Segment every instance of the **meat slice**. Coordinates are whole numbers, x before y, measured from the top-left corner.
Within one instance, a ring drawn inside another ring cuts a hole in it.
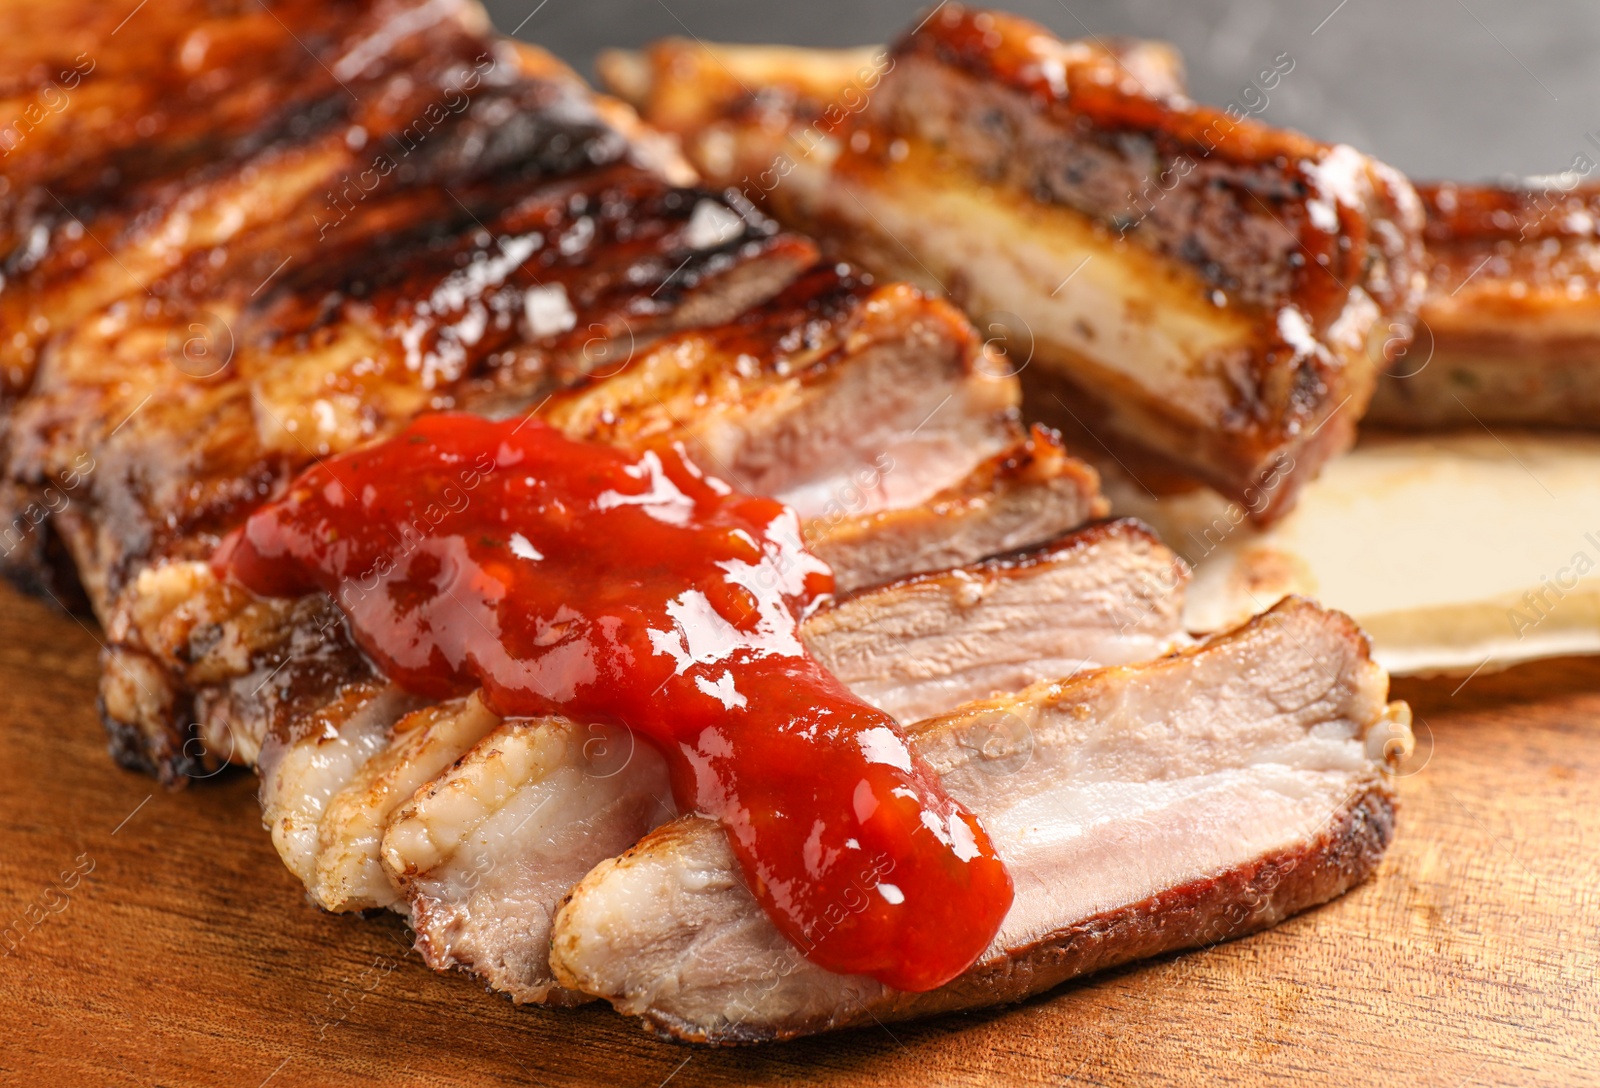
[[[809,650],[857,695],[904,722],[917,721],[966,702],[1022,688],[1042,678],[1062,679],[1091,668],[1148,660],[1163,655],[1184,641],[1181,619],[1188,568],[1139,523],[1125,519],[1085,529],[1048,545],[956,569],[915,575],[848,598],[807,621],[802,634]]]
[[[1110,507],[1099,491],[1099,477],[1092,468],[1065,453],[1055,433],[1035,425],[1024,440],[978,465],[969,475],[917,506],[872,510],[863,485],[871,483],[883,462],[865,467],[865,478],[843,479],[827,507],[806,522],[806,542],[834,571],[837,591],[844,593],[918,572],[965,565],[984,557],[1021,549],[1053,538],[1088,521],[1105,516]]]
[[[555,909],[565,894],[597,861],[631,846],[647,830],[677,815],[663,757],[623,728],[585,725],[559,718],[507,721],[397,811],[382,838],[382,862],[411,917],[418,949],[434,969],[465,968],[518,1003],[575,1004],[591,998],[556,986],[548,965],[549,935]]]
[[[627,853],[598,866],[573,891],[556,916],[551,966],[562,984],[609,1000],[658,1032],[694,1042],[729,1043],[785,1038],[849,1025],[1012,1001],[1088,972],[1158,953],[1205,945],[1261,929],[1341,893],[1370,874],[1393,834],[1394,800],[1384,771],[1410,744],[1408,707],[1386,703],[1387,677],[1370,659],[1365,638],[1346,617],[1292,598],[1238,630],[1156,662],[1099,671],[964,708],[911,729],[913,743],[955,797],[979,815],[1016,881],[1016,900],[994,944],[964,976],[926,995],[895,992],[868,978],[834,975],[813,966],[779,935],[742,884],[724,835],[715,824],[691,817],[665,825]],[[862,894],[885,894],[893,873],[863,873]]]
[[[393,725],[417,703],[393,685],[372,683],[344,689],[336,700],[320,709],[320,713],[301,723],[301,735],[291,738],[272,738],[263,746],[257,767],[262,777],[261,798],[263,820],[283,861],[309,887],[315,883],[315,867],[320,841],[320,827],[329,803],[389,741]]]
[[[314,876],[307,889],[319,904],[330,910],[362,909],[393,905],[398,895],[379,862],[379,844],[394,812],[440,776],[501,723],[476,695],[416,710],[397,721],[389,731],[386,746],[365,760],[325,807],[317,831]],[[269,769],[263,768],[263,781],[271,781]]]
[[[553,396],[539,414],[571,436],[637,446],[668,440],[683,441],[700,466],[745,490],[778,498],[806,519],[821,515],[845,496],[853,496],[862,513],[915,506],[968,477],[983,462],[1020,442],[1017,382],[984,353],[975,332],[956,309],[905,285],[872,288],[846,270],[830,266],[815,269],[769,303],[717,328],[674,336],[629,361],[617,374],[580,383]]]
[[[1426,244],[1430,267],[1429,291],[1421,309],[1417,341],[1379,385],[1369,417],[1384,426],[1419,429],[1505,425],[1594,429],[1600,426],[1600,187],[1569,174],[1503,186],[1475,186],[1441,183],[1418,187],[1427,210]]]
[[[504,723],[398,811],[383,838],[382,863],[407,901],[423,955],[434,968],[464,967],[520,1002],[571,1003],[581,996],[556,986],[548,966],[549,928],[559,901],[589,870],[677,813],[661,756],[622,730],[552,718]],[[1009,557],[869,589],[806,620],[801,636],[819,660],[856,692],[902,720],[1082,669],[1146,659],[1187,641],[1180,624],[1186,568],[1137,523],[1122,521],[1086,528],[1032,554]],[[343,850],[366,849],[365,838]]]
[[[269,734],[297,734],[297,723],[338,697],[344,685],[381,680],[349,641],[336,608],[322,596],[293,601],[259,599],[220,580],[200,561],[173,560],[143,569],[124,595],[126,607],[115,613],[102,681],[103,711],[120,758],[177,782],[214,773],[225,763],[253,765]],[[1053,435],[1037,428],[1010,449],[978,463],[968,475],[920,506],[887,506],[875,478],[895,468],[893,457],[836,474],[830,505],[805,524],[806,543],[834,568],[840,593],[923,571],[958,566],[1051,539],[1106,512],[1096,473],[1064,453]],[[974,378],[957,365],[946,377],[957,388]],[[1009,429],[1008,419],[990,421]]]
[[[619,90],[632,93],[648,119],[682,133],[689,158],[710,179],[731,186],[878,273],[946,291],[986,329],[1004,330],[1010,357],[1029,385],[1033,410],[1097,448],[1102,440],[1209,484],[1268,521],[1290,505],[1296,489],[1327,457],[1348,447],[1371,394],[1383,352],[1369,350],[1368,337],[1380,320],[1398,325],[1379,344],[1402,344],[1423,285],[1420,204],[1403,176],[1347,147],[1324,144],[1172,95],[1172,80],[1144,87],[1098,45],[1059,42],[1041,27],[1013,17],[945,4],[872,65],[830,93],[779,87],[734,94],[702,76],[692,48],[681,66],[664,44],[648,60],[624,61]],[[759,57],[744,68],[759,80]]]

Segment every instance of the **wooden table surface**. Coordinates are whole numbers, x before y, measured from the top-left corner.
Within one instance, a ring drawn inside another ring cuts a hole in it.
[[[437,976],[419,962],[398,919],[324,915],[310,905],[261,830],[252,775],[227,775],[173,794],[110,763],[94,706],[97,633],[43,604],[0,588],[0,683],[12,702],[0,736],[0,928],[0,1031],[0,1082],[28,1085],[331,1085],[351,1083],[451,1085],[940,1084],[1328,1083],[1374,1085],[1600,1084],[1600,660],[1560,660],[1461,680],[1397,683],[1417,711],[1419,746],[1403,780],[1400,835],[1375,878],[1343,899],[1255,937],[1110,973],[1013,1008],[756,1049],[711,1051],[658,1042],[600,1006],[571,1012],[516,1008],[462,976]]]

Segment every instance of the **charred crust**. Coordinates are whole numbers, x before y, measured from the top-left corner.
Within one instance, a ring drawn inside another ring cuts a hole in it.
[[[124,769],[160,778],[159,764],[144,734],[137,725],[112,716],[107,712],[104,697],[100,695],[96,702],[98,713],[107,736],[108,751],[112,759]]]
[[[121,719],[108,710],[104,695],[99,695],[95,704],[107,736],[108,753],[120,767],[154,777],[167,789],[179,789],[187,786],[192,780],[213,777],[221,768],[221,764],[208,756],[199,744],[192,714],[175,714],[165,722],[134,722]]]
[[[1110,472],[1121,471],[1151,495],[1181,494],[1203,483],[1237,504],[1254,523],[1267,526],[1291,509],[1316,466],[1349,445],[1367,399],[1365,392],[1335,416],[1330,410],[1324,427],[1301,429],[1298,436],[1278,443],[1254,431],[1248,419],[1205,436],[1217,460],[1204,463],[1167,454],[1119,429],[1107,428],[1097,432],[1083,422],[1084,418],[1109,419],[1115,414],[1108,400],[1063,371],[1034,367],[1023,373],[1023,415],[1043,421],[1061,434],[1070,453]],[[1142,421],[1177,434],[1189,425],[1179,420],[1159,415],[1159,407],[1145,404],[1143,409],[1159,417]],[[1259,410],[1263,401],[1251,400]]]
[[[0,560],[0,575],[18,591],[31,596],[48,598],[67,613],[82,618],[91,618],[93,614],[92,602],[80,578],[72,556],[52,523],[52,519],[46,518],[15,549]]]

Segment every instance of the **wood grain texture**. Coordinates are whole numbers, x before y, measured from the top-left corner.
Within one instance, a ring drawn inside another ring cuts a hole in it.
[[[1341,900],[1252,938],[1103,975],[1013,1008],[752,1050],[698,1051],[656,1041],[601,1007],[566,1012],[516,1008],[461,976],[437,976],[421,965],[397,919],[324,915],[310,905],[261,830],[252,776],[230,775],[171,794],[109,762],[94,707],[97,633],[41,603],[0,589],[0,684],[11,700],[0,738],[0,928],[6,929],[0,961],[0,1082],[26,1084],[294,1086],[356,1083],[692,1086],[733,1084],[1048,1085],[1336,1083],[1358,1085],[1600,1084],[1600,660],[1546,662],[1494,676],[1396,685],[1418,712],[1419,749],[1401,786],[1400,834],[1376,878]],[[90,874],[64,890],[60,874],[81,858]]]

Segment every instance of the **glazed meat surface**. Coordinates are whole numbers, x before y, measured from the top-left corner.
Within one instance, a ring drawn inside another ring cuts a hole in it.
[[[102,701],[119,756],[174,778],[236,755],[246,763],[264,731],[219,726],[230,714],[294,721],[347,684],[374,682],[370,668],[338,640],[264,617],[254,604],[239,624],[197,567],[225,532],[315,460],[392,433],[419,412],[458,407],[496,416],[539,411],[574,436],[631,444],[682,441],[707,470],[794,504],[810,521],[808,534],[847,588],[1037,542],[1103,512],[1093,474],[1017,423],[1018,386],[955,310],[901,285],[875,285],[729,195],[706,190],[617,103],[597,97],[543,52],[487,37],[480,11],[462,0],[379,0],[217,13],[201,6],[152,12],[135,37],[113,37],[75,84],[74,108],[48,115],[11,148],[0,216],[7,253],[0,311],[6,402],[0,460],[8,572],[65,600],[76,579],[109,633]],[[18,103],[53,79],[54,54],[19,61]],[[89,104],[126,100],[146,112],[141,135]],[[28,42],[49,42],[42,17],[8,10]],[[273,671],[234,691],[266,660]],[[207,673],[226,654],[232,676]],[[210,112],[183,105],[204,94]]]
[[[745,55],[737,48],[669,40],[642,56],[616,55],[603,68],[617,89],[638,101],[647,119],[679,132],[696,167],[872,268],[949,294],[1006,347],[1032,395],[1032,409],[1093,449],[1116,447],[1216,488],[1267,521],[1291,505],[1296,488],[1329,456],[1348,448],[1386,351],[1400,344],[1421,294],[1420,204],[1403,176],[1345,146],[1331,146],[1193,103],[1179,95],[1181,77],[1159,48],[1058,41],[1034,23],[947,4],[890,49],[849,68],[835,55],[808,58],[801,50]],[[1368,334],[1393,322],[1399,327],[1371,349]],[[717,65],[728,65],[746,91],[733,93]]]
[[[1370,415],[1374,422],[1407,430],[1498,425],[1593,429],[1600,426],[1600,188],[1573,175],[1528,180],[1515,186],[1473,186],[1444,183],[1418,186],[1428,213],[1426,239],[1430,276],[1416,342],[1380,384]]]

